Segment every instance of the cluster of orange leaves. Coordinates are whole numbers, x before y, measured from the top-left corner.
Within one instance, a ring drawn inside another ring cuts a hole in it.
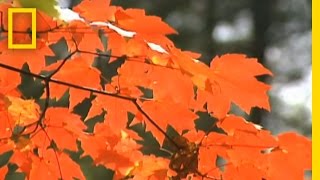
[[[8,163],[16,164],[19,172],[23,172],[28,179],[85,179],[79,165],[71,159],[65,150],[78,151],[77,140],[84,152],[81,156],[91,156],[96,165],[102,165],[113,170],[115,179],[130,177],[134,179],[166,179],[172,177],[180,179],[188,177],[195,179],[303,179],[305,170],[311,169],[311,142],[308,138],[289,132],[275,136],[241,117],[229,113],[231,104],[235,104],[248,114],[253,106],[270,110],[267,92],[271,87],[255,78],[261,75],[273,75],[270,71],[258,63],[256,59],[239,54],[228,54],[214,58],[209,66],[197,60],[199,54],[178,49],[165,35],[178,33],[158,17],[148,16],[140,9],[125,9],[110,5],[110,0],[85,0],[72,9],[87,21],[74,21],[66,24],[52,19],[41,12],[37,12],[37,50],[12,50],[7,48],[7,9],[12,6],[9,2],[0,5],[2,15],[0,51],[0,155],[9,151],[14,151]],[[191,144],[197,144],[195,161],[196,168],[185,167],[186,163],[180,163],[178,169],[185,170],[184,174],[168,168],[173,164],[172,159],[143,154],[140,150],[141,145],[136,142],[142,139],[134,131],[128,128],[128,111],[136,116],[129,126],[139,123],[145,123],[147,131],[151,132],[161,146],[164,142],[165,134],[158,129],[166,130],[169,125],[186,138],[191,148]],[[42,83],[48,87],[41,98],[60,99],[67,90],[70,94],[69,107],[45,107],[45,113],[34,99],[25,99],[17,87],[21,84],[20,73],[3,67],[10,66],[20,70],[26,62],[31,73],[38,75],[42,72],[56,72],[48,79],[43,78]],[[96,49],[104,51],[105,47],[99,35],[99,29],[104,31],[104,35],[108,38],[107,49],[111,54],[110,63],[119,59],[115,57],[126,57],[125,61],[110,82],[102,86],[100,82],[102,75],[98,69],[92,66],[94,59],[98,54]],[[224,133],[213,132],[207,133],[196,130],[194,121],[198,118],[197,111],[207,112],[218,120],[216,124]],[[54,55],[50,46],[62,38],[66,40],[71,56],[46,66],[45,57]],[[27,30],[30,26],[30,17],[22,14],[14,17],[18,23],[14,23],[14,38],[23,43],[31,40],[28,33],[19,33]],[[79,115],[73,113],[73,108],[85,99],[90,97],[90,93],[96,96],[85,119],[81,119]],[[107,111],[104,121],[96,124],[92,133],[87,132],[85,121],[102,113]],[[90,26],[88,22],[108,22],[127,32],[133,32],[133,36],[125,36],[113,28],[102,26]],[[58,82],[69,83],[103,92],[104,94],[67,86]],[[144,97],[140,87],[153,90],[153,97],[148,99]],[[7,165],[0,167],[0,179],[4,179],[8,171]],[[219,156],[227,162],[223,168],[218,167],[216,161]]]

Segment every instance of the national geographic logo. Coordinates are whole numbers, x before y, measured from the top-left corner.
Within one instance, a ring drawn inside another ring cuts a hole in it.
[[[11,49],[36,49],[36,8],[9,8],[8,11],[8,48]],[[15,14],[16,13],[31,13],[31,23],[32,21],[31,30],[31,43],[27,44],[14,44],[13,41],[13,32],[14,34],[13,25],[14,25],[13,18],[13,14]]]

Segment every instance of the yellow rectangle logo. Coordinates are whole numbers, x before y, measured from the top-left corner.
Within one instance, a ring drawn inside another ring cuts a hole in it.
[[[8,48],[11,49],[36,49],[36,8],[9,8],[8,11]],[[13,21],[13,13],[31,13],[31,23],[32,21],[31,29],[32,33],[31,38],[31,44],[13,44]]]

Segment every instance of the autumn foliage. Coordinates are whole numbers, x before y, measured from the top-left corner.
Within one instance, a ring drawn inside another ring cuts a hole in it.
[[[0,179],[4,179],[10,171],[22,172],[26,179],[86,179],[83,170],[69,154],[75,152],[82,158],[90,155],[95,165],[101,165],[113,171],[113,179],[243,179],[292,180],[304,179],[304,172],[311,169],[311,141],[307,138],[292,132],[285,133],[274,136],[268,131],[230,112],[233,103],[249,115],[253,106],[270,110],[268,91],[271,87],[255,78],[262,75],[273,75],[270,71],[258,63],[257,59],[240,54],[227,54],[213,58],[209,67],[196,59],[201,56],[196,53],[179,49],[165,36],[178,33],[158,17],[146,15],[143,9],[126,9],[110,5],[110,0],[84,0],[73,9],[86,21],[76,20],[67,23],[52,19],[41,12],[37,12],[37,50],[7,49],[7,8],[14,6],[9,3],[1,3],[0,66],[0,155],[11,153],[9,160],[0,165]],[[30,17],[23,14],[15,16],[13,38],[19,43],[30,42]],[[146,133],[150,132],[159,145],[153,145],[161,151],[168,151],[167,156],[154,153],[145,153],[143,149],[153,148],[143,144],[144,138],[137,130],[138,125]],[[196,125],[200,113],[211,115],[207,123],[210,127],[200,128]],[[88,102],[87,113],[76,110],[83,102]],[[26,78],[38,86],[24,87]],[[54,48],[60,44],[60,53]],[[26,88],[32,93],[24,94]],[[98,122],[94,117],[103,117]],[[9,169],[13,164],[17,168]],[[68,103],[57,103],[63,100]]]

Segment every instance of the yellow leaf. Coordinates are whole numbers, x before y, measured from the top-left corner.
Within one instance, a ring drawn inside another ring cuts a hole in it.
[[[39,106],[33,101],[35,100],[24,100],[20,98],[11,96],[6,96],[5,99],[5,105],[9,115],[15,120],[15,125],[25,126],[33,123],[37,121],[39,116]]]

